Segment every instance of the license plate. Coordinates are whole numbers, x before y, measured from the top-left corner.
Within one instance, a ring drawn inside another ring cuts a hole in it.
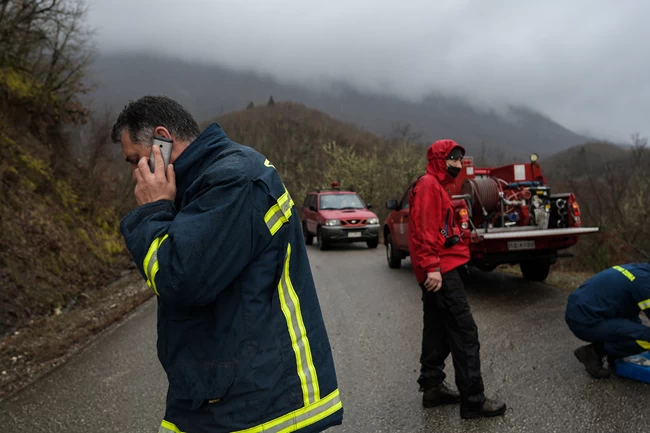
[[[509,241],[508,244],[508,248],[510,251],[527,250],[535,249],[535,241],[531,240],[527,240],[525,241]]]
[[[348,237],[351,238],[356,238],[361,237],[362,233],[360,232],[348,232]]]

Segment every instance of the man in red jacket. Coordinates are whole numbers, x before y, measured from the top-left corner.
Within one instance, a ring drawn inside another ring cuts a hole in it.
[[[463,418],[503,415],[507,406],[502,402],[486,398],[480,368],[479,343],[477,327],[471,313],[458,268],[465,267],[470,257],[469,248],[460,238],[461,233],[455,222],[454,211],[449,193],[446,188],[460,172],[465,150],[452,140],[438,140],[427,150],[428,164],[426,172],[416,183],[409,196],[410,217],[409,222],[409,250],[415,274],[423,293],[424,324],[421,360],[420,389],[423,393],[423,406],[429,407],[460,402],[460,413]],[[450,390],[444,383],[444,363],[450,352],[452,356],[456,383],[460,394]]]

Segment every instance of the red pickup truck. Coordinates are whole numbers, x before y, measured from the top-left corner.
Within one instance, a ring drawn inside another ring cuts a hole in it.
[[[598,227],[582,227],[579,204],[574,193],[552,193],[537,161],[537,155],[533,154],[529,163],[514,164],[493,168],[475,168],[471,157],[464,158],[461,173],[448,190],[456,211],[456,221],[462,232],[461,240],[469,246],[471,254],[470,264],[484,271],[490,271],[502,264],[519,264],[524,278],[541,282],[547,278],[551,266],[559,257],[571,257],[568,253],[562,251],[576,244],[580,235],[598,232]],[[391,268],[401,268],[401,261],[409,255],[408,243],[409,193],[415,182],[408,187],[401,200],[387,200],[386,207],[391,211],[382,226],[388,264]]]

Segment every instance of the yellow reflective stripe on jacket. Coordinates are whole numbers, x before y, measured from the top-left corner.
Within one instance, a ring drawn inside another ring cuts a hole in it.
[[[287,322],[288,329],[291,339],[292,345],[296,358],[297,368],[303,393],[303,397],[305,406],[314,403],[320,399],[320,392],[316,370],[313,361],[311,353],[310,344],[302,317],[299,299],[291,282],[289,274],[291,250],[291,246],[289,243],[285,260],[284,269],[278,286],[281,308]]]
[[[164,236],[156,238],[152,243],[144,260],[143,266],[144,270],[147,280],[147,285],[152,288],[157,295],[159,295],[156,285],[155,281],[155,277],[159,269],[159,265],[158,261],[157,252],[161,245],[163,241],[167,239],[169,235],[165,234]]]
[[[620,266],[615,266],[612,268],[620,272],[627,277],[630,281],[634,281],[635,280],[635,276],[630,272],[626,269],[625,269]]]
[[[285,193],[277,200],[277,204],[273,205],[268,211],[265,216],[265,222],[271,233],[273,235],[281,228],[284,223],[288,222],[292,214],[291,210],[294,205],[294,203],[289,193],[285,187]]]
[[[232,433],[287,433],[297,431],[324,419],[343,408],[338,388],[325,398],[305,407],[273,420],[252,428],[235,432]]]
[[[163,420],[159,429],[159,433],[182,433],[178,427],[174,424],[170,422]]]
[[[637,340],[636,343],[643,348],[647,350],[650,350],[650,342],[647,341]]]
[[[337,389],[325,398],[310,405],[287,414],[274,420],[269,421],[261,425],[244,430],[237,431],[232,433],[287,433],[296,431],[309,426],[328,417],[342,408],[342,403],[340,399],[340,391]],[[163,419],[158,433],[183,433],[176,425]]]
[[[642,310],[650,309],[650,299],[648,299],[638,303],[639,308]]]

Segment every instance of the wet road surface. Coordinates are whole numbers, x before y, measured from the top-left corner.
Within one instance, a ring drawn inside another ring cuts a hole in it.
[[[328,431],[341,433],[363,432],[647,432],[650,419],[650,385],[615,377],[599,381],[591,379],[574,357],[572,351],[582,343],[571,335],[563,322],[564,306],[568,292],[497,273],[480,275],[466,290],[479,330],[483,371],[487,395],[504,399],[509,406],[505,416],[493,419],[461,420],[457,406],[423,409],[417,383],[422,314],[419,287],[415,284],[409,261],[405,260],[401,270],[388,269],[382,248],[370,250],[359,244],[323,252],[314,247],[307,247],[333,349],[345,411],[344,425]],[[13,433],[60,432],[156,432],[164,411],[165,378],[155,354],[155,301],[144,305],[124,323],[104,335],[68,363],[0,405],[0,423],[4,431]],[[447,368],[449,384],[454,385],[450,357]]]

